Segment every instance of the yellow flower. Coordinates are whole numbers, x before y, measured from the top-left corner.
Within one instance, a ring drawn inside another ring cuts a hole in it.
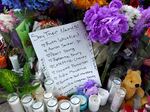
[[[84,9],[88,9],[89,8],[96,3],[98,3],[100,6],[107,5],[107,4],[106,0],[73,0],[74,5],[78,7],[79,8]]]

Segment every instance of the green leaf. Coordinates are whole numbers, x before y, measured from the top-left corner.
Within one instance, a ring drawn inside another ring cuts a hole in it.
[[[9,70],[5,69],[0,69],[0,85],[4,88],[5,88],[7,92],[14,92],[15,90],[15,86],[18,86],[19,84],[19,76],[15,73]]]
[[[30,94],[34,92],[40,85],[41,84],[35,85],[25,84],[27,85],[25,85],[21,88],[19,89],[20,93],[20,97],[21,96],[25,94]]]
[[[25,83],[28,83],[30,80],[31,73],[29,64],[27,63],[26,62],[23,68],[23,79]]]
[[[141,57],[147,57],[147,52],[143,49],[142,49],[139,54]]]

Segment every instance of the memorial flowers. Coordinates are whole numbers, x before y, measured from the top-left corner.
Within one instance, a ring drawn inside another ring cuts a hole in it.
[[[141,15],[140,11],[137,9],[131,6],[125,5],[123,5],[121,9],[122,13],[124,13],[128,21],[129,27],[132,28],[133,28],[139,19],[140,19]]]
[[[7,33],[13,30],[15,25],[16,25],[17,21],[17,19],[14,14],[13,10],[11,10],[7,13],[1,13],[0,16],[0,30],[3,32]]]
[[[51,4],[50,0],[24,0],[24,3],[27,8],[31,10],[38,10],[43,11],[49,8]]]
[[[89,8],[96,3],[98,3],[100,6],[107,5],[107,4],[106,0],[81,0],[83,1],[79,0],[73,0],[74,5],[78,7],[79,8],[84,9],[88,9]]]
[[[2,4],[9,7],[10,8],[17,9],[21,9],[28,8],[30,10],[36,10],[43,11],[47,9],[51,6],[51,2],[48,0],[2,0]]]
[[[150,92],[149,70],[150,64],[150,9],[148,0],[0,0],[0,31],[6,42],[7,46],[5,46],[0,40],[0,84],[4,89],[7,93],[16,92],[22,96],[22,94],[30,93],[37,88],[30,83],[35,79],[35,75],[31,75],[30,68],[29,64],[25,64],[25,62],[30,62],[33,70],[32,73],[35,74],[41,71],[40,76],[49,75],[46,70],[48,68],[45,63],[49,59],[44,59],[44,61],[40,62],[38,55],[35,55],[36,48],[33,49],[33,43],[30,42],[29,33],[39,30],[70,23],[75,21],[82,20],[85,24],[88,34],[88,39],[93,42],[94,46],[95,46],[94,50],[100,77],[104,89],[107,82],[107,79],[111,76],[122,78],[126,72],[127,69],[131,68],[136,69],[140,69],[143,75],[143,79],[147,79],[147,82],[143,81],[144,88],[143,88],[146,92]],[[87,98],[93,95],[97,95],[100,91],[100,87],[95,80],[88,80],[91,78],[87,77],[85,83],[81,86],[71,86],[77,88],[76,94],[80,96],[87,96]],[[75,56],[83,54],[84,53],[80,52],[76,54],[76,50],[74,46],[72,47],[75,51],[64,50],[67,58],[69,54],[66,52],[73,52],[70,57],[71,62]],[[48,52],[54,46],[42,47],[49,42],[42,44],[37,44],[42,46],[38,48],[43,48],[46,50],[43,52]],[[72,82],[67,84],[63,87],[59,88],[60,92],[75,82],[73,77]],[[80,27],[85,30],[80,32],[79,34],[86,34],[84,25],[81,25],[84,27]],[[38,39],[42,38],[41,33],[36,33]],[[55,69],[61,73],[66,71],[63,69],[59,71],[59,67]],[[4,34],[8,34],[9,41],[7,41]],[[63,43],[58,44],[58,49],[60,44],[62,47],[65,42],[65,37]],[[24,66],[23,74],[20,75],[19,69],[22,73],[23,64]],[[39,63],[40,68],[36,67],[37,60]],[[54,77],[57,79],[64,79],[64,75],[63,77]],[[77,43],[82,45],[81,41],[77,40]],[[58,36],[60,39],[62,35],[59,32]],[[37,80],[44,81],[44,77]],[[77,61],[76,62],[72,62],[73,68]],[[58,86],[63,84],[57,81]],[[70,89],[68,93],[74,94],[71,90]],[[75,40],[70,38],[67,42]],[[88,53],[87,58],[90,57],[91,53]],[[144,67],[142,66],[146,67],[145,71],[141,69]],[[91,49],[86,49],[83,51],[88,50],[92,51],[92,47]],[[20,51],[14,49],[19,47]],[[69,69],[69,64],[66,64],[68,67]],[[65,47],[67,50],[67,44]],[[87,35],[85,35],[85,40]],[[91,43],[90,47],[93,45]],[[66,63],[68,61],[63,61]],[[88,61],[91,63],[93,61]],[[7,11],[5,10],[7,7]],[[45,54],[41,54],[44,56]],[[53,57],[53,61],[55,61]],[[63,67],[66,65],[62,65]],[[79,77],[81,76],[79,73]],[[60,63],[56,64],[59,65]]]
[[[132,35],[135,37],[140,37],[143,33],[145,29],[150,27],[150,12],[149,14],[150,10],[150,7],[146,9],[141,12],[141,16],[139,20],[137,22],[133,30]]]
[[[106,44],[111,41],[116,42],[116,43],[121,42],[122,38],[122,34],[127,33],[129,27],[127,19],[124,15],[119,12],[119,8],[121,7],[120,0],[117,4],[115,0],[114,2],[116,3],[111,2],[109,6],[100,7],[98,4],[96,4],[89,9],[85,14],[84,20],[83,20],[87,26],[87,30],[89,31],[89,38],[94,42],[98,41],[98,42],[102,44]],[[117,5],[114,5],[115,4]]]
[[[8,67],[7,66],[7,60],[6,56],[0,55],[0,69]]]
[[[93,5],[90,9],[86,11],[85,15],[83,20],[86,26],[86,28],[89,33],[89,38],[93,43],[98,42],[103,46],[108,46],[108,48],[105,55],[107,56],[105,68],[104,69],[101,77],[102,82],[103,82],[107,74],[108,70],[116,55],[118,55],[119,52],[122,47],[126,41],[131,42],[130,44],[132,43],[131,47],[133,47],[138,48],[140,37],[143,36],[144,31],[148,28],[150,23],[149,22],[149,13],[147,12],[150,12],[149,8],[142,11],[140,8],[135,8],[131,6],[127,5],[122,5],[124,4],[120,1],[122,0],[113,0],[108,4],[110,5],[101,7],[97,4]],[[146,34],[147,36],[147,31]],[[104,59],[103,62],[105,61]]]
[[[99,84],[98,84],[93,80],[89,80],[86,82],[81,86],[77,88],[77,94],[87,95],[86,96],[88,97],[95,94],[99,94],[98,93],[100,87]]]
[[[10,8],[17,9],[21,9],[22,7],[22,2],[21,4],[20,0],[2,0],[2,4],[9,7]]]

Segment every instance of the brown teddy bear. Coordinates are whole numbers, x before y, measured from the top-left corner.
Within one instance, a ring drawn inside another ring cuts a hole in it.
[[[130,105],[132,108],[134,104],[134,99],[135,95],[138,95],[141,99],[141,106],[142,106],[147,103],[147,97],[144,96],[144,94],[145,94],[143,89],[140,87],[142,82],[141,77],[141,72],[138,70],[135,71],[130,69],[127,71],[127,74],[125,78],[122,83],[122,87],[126,89],[126,93],[125,100],[124,104]]]

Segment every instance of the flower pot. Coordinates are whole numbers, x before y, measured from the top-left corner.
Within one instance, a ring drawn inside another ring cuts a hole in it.
[[[14,70],[17,71],[21,68],[20,67],[18,60],[18,56],[16,55],[12,55],[14,56],[9,56],[9,58],[13,67]]]
[[[0,68],[6,68],[7,66],[7,60],[5,56],[1,56],[0,54]]]

